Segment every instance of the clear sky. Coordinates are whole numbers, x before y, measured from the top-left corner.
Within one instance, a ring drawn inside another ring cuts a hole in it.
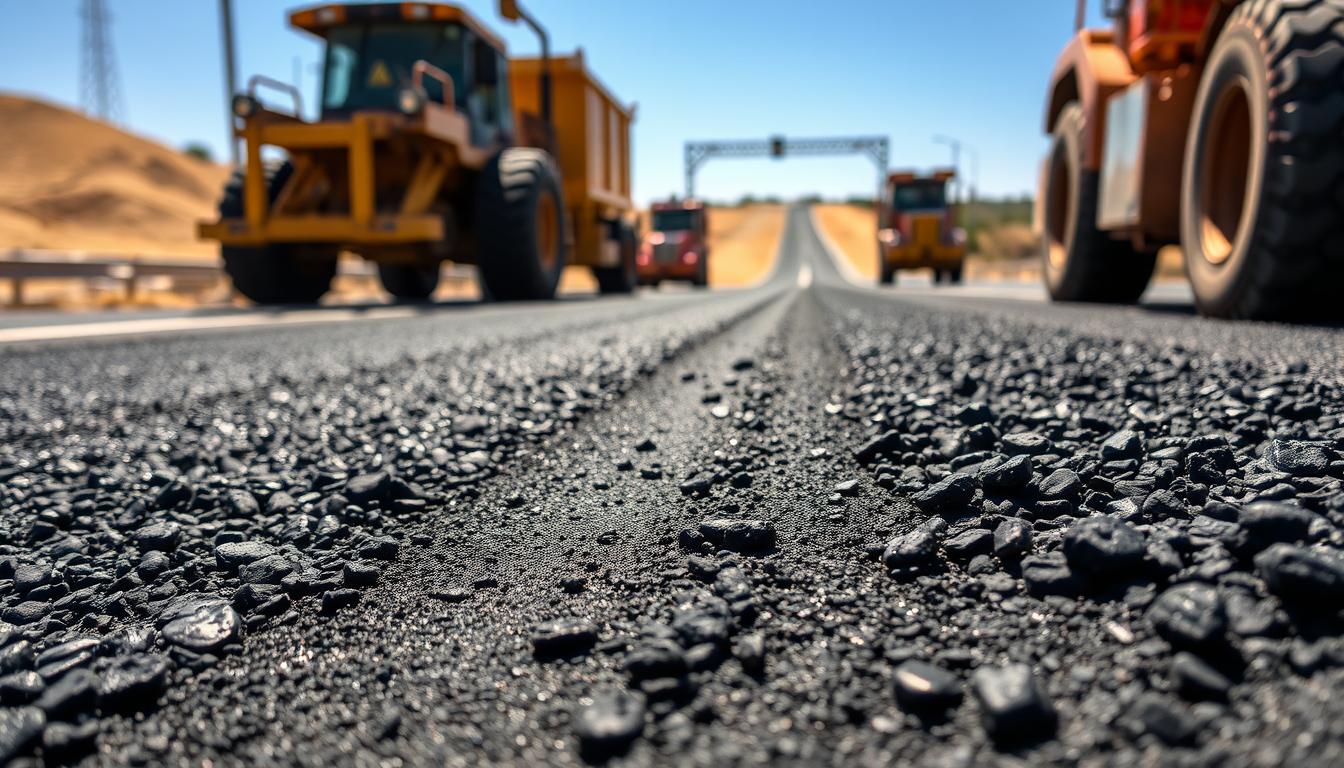
[[[640,104],[635,132],[635,192],[641,202],[682,190],[682,144],[689,139],[762,138],[772,134],[807,136],[886,134],[892,139],[892,167],[926,167],[949,164],[950,149],[933,143],[935,133],[955,136],[978,150],[980,191],[993,196],[1031,192],[1045,141],[1040,134],[1044,88],[1055,57],[1072,32],[1073,3],[1062,0],[822,0],[523,0],[549,30],[555,51],[584,47],[590,67],[621,99]],[[216,0],[105,0],[113,17],[112,33],[125,127],[179,146],[199,140],[226,156],[226,117]],[[78,103],[81,47],[79,0],[0,0],[0,91],[19,91],[69,105]],[[701,169],[698,191],[711,199],[734,199],[746,193],[789,197],[815,192],[830,197],[871,194],[877,175],[866,157],[714,161]],[[285,11],[307,3],[290,0],[234,0],[240,83],[255,72],[292,82],[298,70],[310,112],[318,86],[319,46],[308,37],[286,28]],[[505,38],[512,53],[534,53],[534,35],[497,17],[494,0],[466,0],[462,3]]]

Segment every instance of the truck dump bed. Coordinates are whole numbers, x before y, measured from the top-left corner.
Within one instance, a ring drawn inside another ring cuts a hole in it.
[[[624,106],[588,71],[581,51],[569,57],[550,57],[555,151],[560,168],[566,205],[573,215],[574,241],[573,261],[579,265],[614,264],[619,257],[616,253],[602,253],[603,229],[633,210],[631,194],[630,130],[634,117],[634,108]],[[525,125],[525,115],[535,116],[541,113],[540,86],[541,61],[537,58],[510,59],[510,82],[517,126]]]

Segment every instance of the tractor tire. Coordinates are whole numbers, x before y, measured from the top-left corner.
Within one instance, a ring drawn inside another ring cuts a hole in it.
[[[591,270],[601,294],[628,294],[633,292],[638,282],[636,262],[638,246],[638,240],[632,226],[622,222],[618,225],[621,263],[617,267],[595,268]]]
[[[1197,93],[1188,139],[1182,189],[1181,233],[1186,269],[1200,313],[1215,317],[1286,320],[1335,320],[1344,316],[1338,293],[1344,274],[1344,118],[1344,3],[1339,0],[1308,2],[1256,2],[1239,5],[1223,28],[1211,53]]]
[[[1066,105],[1058,119],[1049,155],[1043,204],[1045,208],[1045,229],[1041,244],[1044,280],[1049,294],[1055,301],[1133,303],[1139,299],[1151,279],[1156,261],[1156,253],[1136,251],[1129,242],[1115,239],[1097,227],[1098,173],[1085,170],[1082,165],[1084,112],[1076,102]]]
[[[959,285],[964,283],[964,266],[958,266],[947,271],[947,279],[950,284]]]
[[[337,268],[337,252],[332,248],[291,244],[271,244],[257,247],[222,246],[221,251],[223,267],[239,294],[259,305],[297,304],[315,304],[329,290]],[[242,218],[245,214],[243,195],[243,172],[239,170],[234,173],[225,188],[219,207],[220,218]],[[287,162],[266,167],[268,199],[274,201],[292,173],[292,165]]]
[[[476,233],[479,273],[494,300],[544,300],[554,298],[567,258],[568,242],[565,228],[564,205],[559,176],[553,159],[545,150],[518,147],[504,149],[488,162],[480,174],[476,191]]]
[[[437,288],[440,280],[441,265],[437,262],[432,265],[420,264],[378,264],[378,274],[383,288],[397,300],[410,302],[421,302],[429,300]]]

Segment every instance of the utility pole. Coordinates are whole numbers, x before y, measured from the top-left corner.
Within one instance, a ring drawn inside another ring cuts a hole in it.
[[[940,135],[933,138],[935,143],[947,145],[951,148],[954,169],[956,173],[956,184],[954,188],[954,201],[959,201],[963,204],[967,203],[966,194],[967,185],[962,179],[960,160],[963,149],[971,157],[972,169],[969,187],[970,191],[970,204],[965,206],[965,228],[969,236],[974,226],[974,213],[975,191],[978,179],[979,162],[978,151],[956,138]]]
[[[238,143],[233,130],[234,121],[232,101],[237,92],[236,87],[236,73],[232,18],[231,0],[220,0],[220,10],[223,50],[226,96],[225,103],[228,129],[226,135],[230,150],[230,156],[233,166],[239,165],[239,156]]]
[[[81,13],[83,24],[83,42],[80,90],[80,101],[83,109],[101,119],[111,122],[121,115],[119,84],[110,34],[110,17],[106,10],[103,0],[82,0]]]
[[[935,143],[946,145],[950,147],[952,155],[952,164],[955,175],[955,180],[953,186],[953,202],[959,202],[962,198],[963,183],[961,171],[960,160],[963,143],[956,138],[939,135],[932,138]]]
[[[979,165],[979,158],[978,151],[969,146],[963,147],[970,156],[971,168],[969,183],[969,203],[966,210],[966,229],[968,234],[974,231],[975,217],[975,208],[977,200],[977,196]]]

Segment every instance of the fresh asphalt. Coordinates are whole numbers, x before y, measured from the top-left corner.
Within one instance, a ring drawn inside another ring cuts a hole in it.
[[[12,323],[0,374],[0,759],[119,765],[628,765],[1339,764],[1344,590],[1344,397],[1337,329],[1199,320],[1175,294],[1127,308],[1045,304],[1030,287],[868,287],[847,280],[803,209],[791,211],[772,276],[750,289],[527,304],[164,313]]]

